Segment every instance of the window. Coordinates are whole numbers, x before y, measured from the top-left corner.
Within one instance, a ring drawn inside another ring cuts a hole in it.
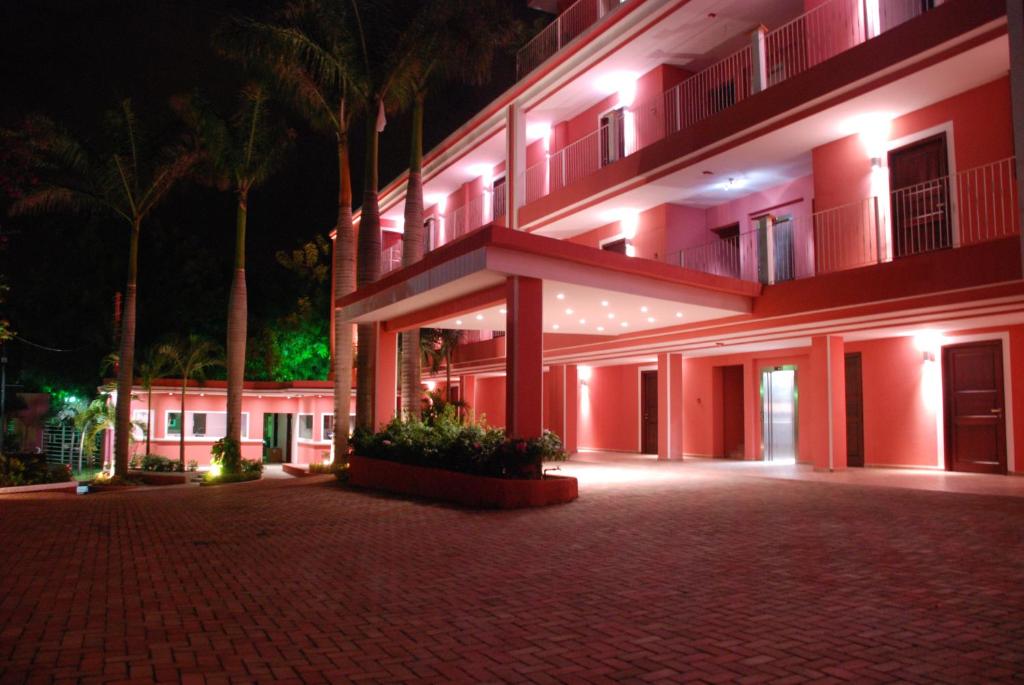
[[[331,441],[334,437],[334,414],[322,414],[322,441]]]
[[[148,420],[150,412],[146,410],[139,410],[137,409],[132,411],[132,435],[134,440],[138,441],[145,440],[147,428],[150,424]]]
[[[313,436],[313,414],[299,414],[298,419],[298,439],[312,440]]]
[[[213,439],[218,439],[226,436],[226,412],[196,412],[186,411],[186,438]],[[166,436],[180,436],[181,430],[180,412],[167,412]],[[241,416],[241,437],[245,440],[248,436],[248,413],[243,412]]]

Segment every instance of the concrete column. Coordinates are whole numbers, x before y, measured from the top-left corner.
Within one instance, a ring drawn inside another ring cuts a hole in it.
[[[508,436],[516,438],[538,438],[543,432],[543,316],[542,283],[541,279],[511,276],[507,278],[506,293],[506,429]]]
[[[683,368],[682,355],[677,353],[659,353],[658,358],[658,460],[682,459],[682,410]]]
[[[809,369],[807,374],[800,373],[797,384],[802,385],[805,378],[809,381],[807,392],[800,392],[800,400],[810,402],[807,412],[809,426],[800,425],[799,430],[805,431],[815,470],[828,471],[845,470],[847,465],[845,386],[845,365],[844,342],[841,336],[814,336],[812,340]]]
[[[460,398],[466,405],[466,416],[475,416],[476,396],[476,375],[460,375]]]
[[[377,328],[376,342],[377,360],[375,369],[373,393],[374,397],[374,418],[373,425],[378,429],[392,420],[397,413],[397,333],[385,330],[380,324],[374,324]]]
[[[762,91],[768,87],[767,59],[766,46],[766,37],[768,30],[764,25],[759,25],[751,34],[751,55],[752,61],[751,80],[751,93],[757,93]]]
[[[525,116],[520,105],[514,102],[507,107],[506,114],[506,146],[507,226],[513,230],[519,230],[518,210],[525,202],[525,183],[526,141]]]
[[[1019,225],[1024,227],[1024,3],[1020,0],[1006,0],[1008,27],[1012,121],[1014,142],[1017,185],[1017,193]],[[1024,231],[1020,231],[1022,271],[1024,269]]]
[[[743,369],[744,385],[743,390],[744,412],[744,460],[758,460],[762,457],[760,451],[761,431],[761,412],[760,379],[756,364],[751,360],[743,362]]]
[[[561,439],[565,450],[570,456],[578,451],[578,419],[579,385],[578,369],[576,365],[552,365],[549,369],[549,381],[553,389],[551,394],[553,405],[550,409],[551,420],[548,429],[554,431]]]

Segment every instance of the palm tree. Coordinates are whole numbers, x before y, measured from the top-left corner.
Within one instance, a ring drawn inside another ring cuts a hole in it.
[[[130,227],[127,279],[124,297],[118,368],[114,460],[114,475],[127,473],[129,454],[131,393],[133,382],[139,238],[143,222],[167,195],[176,182],[188,172],[195,160],[194,154],[178,146],[160,145],[145,135],[137,120],[130,99],[106,115],[105,134],[96,149],[88,146],[48,118],[35,116],[26,121],[22,131],[33,151],[33,160],[44,182],[11,207],[13,213],[98,210],[122,219]]]
[[[181,391],[179,431],[180,435],[179,448],[179,462],[181,470],[185,469],[186,398],[188,379],[202,379],[208,369],[224,366],[224,357],[222,348],[216,344],[195,334],[191,334],[185,339],[163,344],[158,348],[159,354],[165,357],[171,368],[181,377]]]
[[[446,379],[446,400],[451,404],[452,398],[451,369],[454,353],[462,337],[462,331],[453,329],[426,328],[421,330],[420,343],[420,350],[423,358],[429,365],[431,373],[438,373],[443,362],[445,367]]]
[[[96,438],[105,430],[114,427],[116,416],[116,410],[109,404],[107,395],[103,395],[93,400],[82,410],[75,414],[73,421],[76,428],[81,433],[79,451],[78,471],[82,472],[83,462],[83,456],[92,456],[95,451]]]
[[[158,379],[163,377],[171,368],[168,359],[156,348],[150,347],[137,366],[137,375],[141,384],[147,395],[147,415],[145,425],[145,438],[146,442],[145,455],[151,454],[152,401],[152,393],[153,383]]]
[[[489,80],[496,52],[514,45],[522,33],[521,23],[514,18],[508,0],[478,0],[472,3],[453,3],[448,0],[434,0],[425,3],[407,35],[416,58],[411,62],[412,122],[410,160],[405,202],[402,265],[408,266],[421,260],[424,252],[423,217],[424,208],[422,175],[424,110],[426,97],[431,86],[441,83],[454,81],[469,85],[481,85]],[[420,330],[402,332],[401,398],[403,414],[418,417],[420,412]]]
[[[353,328],[334,307],[335,300],[354,291],[356,287],[355,235],[353,221],[351,172],[349,151],[351,126],[365,101],[362,85],[363,69],[357,69],[353,57],[359,37],[349,6],[342,2],[327,0],[297,0],[286,7],[277,23],[262,23],[242,19],[228,24],[222,32],[222,43],[234,52],[257,60],[273,75],[277,91],[314,130],[333,137],[338,162],[338,187],[333,266],[333,288],[331,304],[334,337],[332,367],[334,381],[335,412],[334,454],[343,455],[348,451],[349,411],[353,357]],[[335,464],[343,464],[345,459],[337,459]]]
[[[268,179],[281,162],[293,134],[271,116],[265,89],[257,84],[250,84],[241,90],[238,109],[231,116],[223,116],[198,94],[175,99],[174,106],[194,134],[196,146],[201,161],[197,168],[200,180],[219,189],[232,192],[236,198],[234,271],[229,294],[227,336],[227,437],[238,442],[241,438],[241,414],[247,332],[247,294],[245,268],[245,246],[249,198],[250,192]]]

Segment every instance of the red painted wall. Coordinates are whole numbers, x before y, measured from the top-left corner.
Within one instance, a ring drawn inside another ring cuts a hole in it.
[[[488,425],[496,427],[505,427],[506,395],[504,377],[477,378],[475,414],[478,420],[484,419]]]
[[[586,386],[580,386],[578,419],[579,431],[579,444],[581,448],[634,452],[639,450],[639,365],[629,365],[596,367],[592,369],[591,377]]]

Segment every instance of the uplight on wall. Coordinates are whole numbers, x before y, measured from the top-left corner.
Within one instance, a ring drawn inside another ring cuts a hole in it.
[[[884,156],[891,131],[893,114],[885,112],[874,112],[853,117],[840,123],[840,131],[845,135],[857,134],[868,158],[879,163]]]
[[[606,95],[617,94],[617,107],[627,107],[632,104],[636,96],[638,74],[634,72],[622,71],[615,71],[600,76],[596,81],[596,89]]]
[[[577,372],[580,382],[583,386],[587,386],[592,376],[592,367],[582,365],[577,367]]]
[[[944,342],[944,337],[941,332],[933,330],[923,330],[914,335],[914,344],[917,350],[922,353],[923,362],[935,362]]]
[[[545,151],[550,150],[550,145],[551,127],[550,123],[543,122],[532,123],[527,125],[526,130],[527,141],[534,141],[539,139],[543,140],[543,146]]]

